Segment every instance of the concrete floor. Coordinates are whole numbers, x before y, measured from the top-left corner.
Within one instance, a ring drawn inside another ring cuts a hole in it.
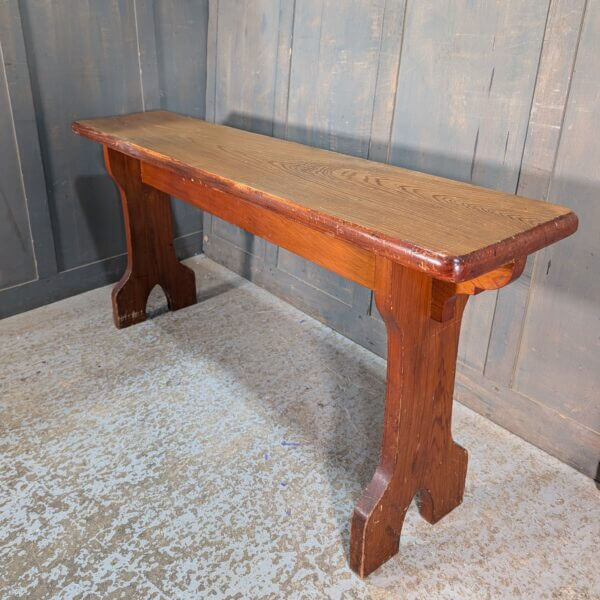
[[[380,442],[385,374],[384,361],[264,291],[201,257],[188,262],[196,269],[202,302],[176,313],[164,313],[160,294],[151,295],[154,319],[120,332],[112,326],[108,287],[0,321],[0,598],[381,598],[424,599],[547,598],[575,600],[600,598],[600,495],[592,481],[457,403],[454,421],[454,437],[471,452],[464,504],[435,526],[427,524],[412,505],[405,522],[400,553],[364,582],[347,567],[349,524],[353,506],[375,468]]]

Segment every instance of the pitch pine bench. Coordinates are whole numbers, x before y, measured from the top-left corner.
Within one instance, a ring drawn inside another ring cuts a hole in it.
[[[167,112],[159,111],[74,122],[74,132],[103,144],[106,167],[121,191],[128,253],[127,271],[111,293],[116,327],[125,327],[144,320],[147,297],[156,283],[162,287],[172,311],[196,303],[194,272],[177,261],[173,248],[169,194],[174,196],[373,290],[376,304],[385,322],[388,336],[387,377],[383,439],[379,466],[355,508],[351,526],[350,565],[361,577],[369,574],[397,552],[404,516],[415,494],[421,515],[433,524],[462,502],[468,453],[451,439],[451,414],[458,341],[462,314],[469,296],[505,286],[521,274],[527,255],[575,232],[578,217],[567,208],[213,124]]]

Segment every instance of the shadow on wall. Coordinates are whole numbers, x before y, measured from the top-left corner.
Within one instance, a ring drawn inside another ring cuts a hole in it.
[[[99,254],[105,243],[106,231],[119,227],[119,235],[122,240],[122,253],[126,252],[124,227],[122,219],[117,222],[114,221],[114,203],[121,203],[117,186],[108,174],[103,175],[96,175],[80,176],[75,179],[75,189],[80,206],[85,217],[89,232],[93,240],[94,245]],[[107,204],[112,205],[109,211]]]
[[[395,145],[389,150],[390,164],[414,170],[421,170],[429,174],[469,182],[475,173],[475,166],[477,174],[485,173],[486,182],[506,182],[516,178],[509,166],[496,162],[482,161],[478,158],[476,164],[472,159],[466,160],[463,156],[437,153],[421,150],[408,146]],[[277,132],[285,132],[285,139],[337,152],[366,158],[369,151],[370,143],[368,138],[333,132],[316,128],[312,129],[296,125],[289,125],[237,112],[231,112],[222,124],[233,127],[272,136]],[[380,161],[384,153],[381,146],[374,143],[370,146],[379,155],[370,159]],[[489,183],[486,187],[493,187],[493,183]],[[501,189],[499,183],[496,189]]]

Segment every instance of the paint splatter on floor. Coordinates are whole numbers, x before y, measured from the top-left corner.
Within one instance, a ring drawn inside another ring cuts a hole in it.
[[[464,504],[433,527],[421,519],[413,505],[406,518],[400,553],[364,582],[347,568],[350,512],[376,465],[381,434],[385,372],[384,361],[283,302],[205,258],[188,261],[196,269],[202,302],[176,313],[164,313],[160,295],[151,296],[153,319],[124,331],[112,327],[108,287],[0,321],[0,598],[302,598],[363,599],[509,598],[581,600],[600,597],[598,542],[600,538],[600,495],[593,482],[457,403],[454,421],[454,437],[471,452]]]

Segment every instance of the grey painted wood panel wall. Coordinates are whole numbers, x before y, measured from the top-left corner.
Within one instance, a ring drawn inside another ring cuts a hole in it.
[[[157,0],[55,0],[51,2],[4,0],[0,3],[0,212],[0,317],[5,316],[116,280],[123,272],[126,259],[120,204],[116,188],[104,169],[100,146],[71,134],[70,125],[74,119],[160,108],[166,108],[201,117],[205,116],[208,9],[207,1]],[[173,199],[177,249],[181,257],[202,251],[202,215],[197,211]]]
[[[580,231],[575,236],[531,258],[520,281],[496,293],[488,293],[470,301],[461,338],[457,399],[591,476],[597,476],[600,457],[600,202],[600,144],[594,125],[600,114],[600,0],[469,1],[465,0],[354,0],[342,3],[331,0],[256,0],[246,3],[233,0],[209,0],[206,107],[208,119],[267,134],[534,197],[546,198],[572,206],[580,216]],[[382,356],[385,352],[385,330],[367,290],[205,214],[204,247],[206,254],[267,288]]]

